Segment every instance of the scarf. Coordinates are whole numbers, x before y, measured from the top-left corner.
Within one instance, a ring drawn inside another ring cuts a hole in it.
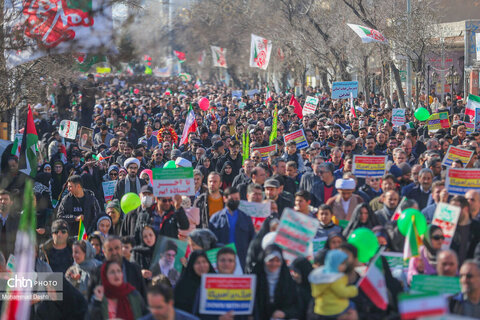
[[[116,318],[127,320],[134,320],[134,316],[128,299],[128,295],[136,289],[128,282],[124,282],[119,286],[114,286],[109,283],[107,279],[106,272],[106,263],[104,263],[101,268],[101,277],[102,283],[104,288],[105,296],[110,299],[116,299],[117,303]]]
[[[266,277],[269,289],[269,299],[270,303],[274,303],[274,299],[275,289],[277,284],[280,276],[281,267],[280,267],[274,272],[269,272],[267,268],[265,266],[265,269]]]
[[[130,192],[130,180],[128,175],[127,175],[124,180],[125,182],[125,194]],[[137,194],[141,192],[140,191],[141,187],[139,178],[136,175],[135,180],[136,188],[136,192]]]

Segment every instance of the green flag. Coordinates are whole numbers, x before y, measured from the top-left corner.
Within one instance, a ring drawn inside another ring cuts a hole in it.
[[[275,107],[273,118],[272,129],[269,140],[269,144],[272,145],[272,141],[276,139],[277,137],[277,132],[278,114],[278,109],[276,104]]]

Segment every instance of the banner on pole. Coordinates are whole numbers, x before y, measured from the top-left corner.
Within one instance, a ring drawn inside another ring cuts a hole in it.
[[[169,197],[179,195],[191,196],[195,194],[195,190],[193,176],[193,167],[182,167],[180,168],[152,168],[153,180],[153,186],[154,196],[159,197]]]
[[[353,98],[357,98],[358,94],[358,81],[345,81],[343,82],[333,82],[332,89],[332,93],[331,98],[334,99],[346,99],[350,98],[350,93],[354,94],[353,95]]]
[[[387,160],[388,156],[376,156],[358,155],[354,155],[353,162],[353,167],[352,171],[355,176],[363,178],[372,177],[382,177],[385,175],[386,169]]]
[[[288,141],[293,140],[296,142],[297,148],[298,150],[309,147],[308,146],[308,143],[305,136],[303,129],[298,129],[300,130],[295,131],[284,136],[284,140],[285,144],[286,145]]]
[[[480,192],[480,169],[474,169],[452,168],[447,168],[447,172],[446,176],[445,185],[447,190],[450,194],[463,195],[470,189],[477,190],[475,191]]]
[[[307,96],[303,109],[303,115],[311,114],[315,113],[319,100],[317,97]]]

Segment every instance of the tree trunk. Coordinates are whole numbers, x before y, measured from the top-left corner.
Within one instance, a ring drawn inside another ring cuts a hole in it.
[[[320,74],[322,84],[323,88],[327,93],[329,96],[331,93],[331,92],[328,80],[328,73],[324,70],[322,70]]]
[[[400,107],[405,109],[406,108],[405,97],[404,92],[402,86],[400,74],[398,69],[392,59],[391,61],[390,59],[389,64],[391,69],[394,76],[396,86],[397,86],[399,102],[400,102]]]

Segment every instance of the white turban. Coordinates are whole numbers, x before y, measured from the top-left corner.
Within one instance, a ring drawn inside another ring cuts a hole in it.
[[[175,164],[179,166],[180,167],[192,167],[192,163],[188,160],[184,158],[180,157],[179,157],[175,160]]]
[[[127,167],[131,164],[136,164],[138,169],[139,167],[140,169],[140,162],[137,158],[131,157],[126,160],[125,159],[124,166],[127,170],[129,168]]]
[[[336,189],[354,190],[355,188],[355,181],[352,179],[337,179],[335,185]]]

